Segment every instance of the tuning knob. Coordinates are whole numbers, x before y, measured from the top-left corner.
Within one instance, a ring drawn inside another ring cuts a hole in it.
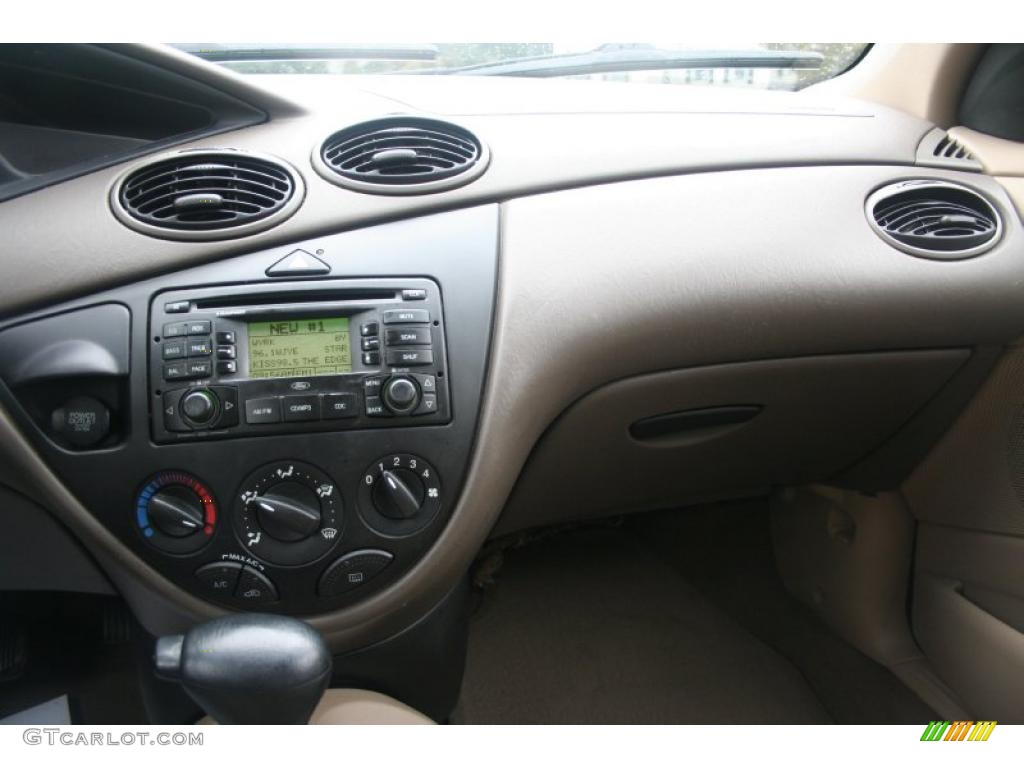
[[[416,408],[420,401],[420,394],[417,385],[411,378],[404,376],[397,376],[389,379],[384,386],[382,394],[385,405],[394,413],[401,415],[410,413]]]
[[[256,496],[249,504],[256,516],[263,531],[279,541],[289,542],[302,541],[315,533],[321,528],[321,515],[320,504],[316,494],[311,488],[296,482],[286,481],[272,486],[262,495]]]
[[[372,497],[374,506],[380,514],[392,519],[407,519],[415,517],[421,509],[425,494],[424,484],[414,472],[404,469],[384,470],[374,485]]]
[[[204,526],[204,511],[201,499],[191,490],[181,485],[169,485],[159,490],[149,499],[147,507],[148,516],[153,526],[162,533],[175,538],[185,537],[202,530]]]

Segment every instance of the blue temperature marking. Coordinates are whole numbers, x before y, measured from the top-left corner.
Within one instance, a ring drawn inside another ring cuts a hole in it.
[[[152,482],[146,486],[140,494],[137,504],[137,523],[147,537],[151,537],[154,533],[153,529],[149,527],[148,516],[148,502],[158,489],[156,482]]]

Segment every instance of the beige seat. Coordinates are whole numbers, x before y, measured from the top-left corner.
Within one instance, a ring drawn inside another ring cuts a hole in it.
[[[372,691],[357,689],[327,689],[323,695],[310,720],[310,724],[317,725],[434,725],[433,721],[421,713],[389,696]],[[202,725],[213,725],[217,723],[210,718],[206,717],[198,723]]]

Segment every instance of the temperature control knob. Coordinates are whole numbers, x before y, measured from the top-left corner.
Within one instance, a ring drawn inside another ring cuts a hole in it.
[[[240,541],[255,557],[277,565],[292,566],[313,562],[329,552],[341,539],[343,521],[341,497],[332,479],[316,467],[297,461],[282,461],[259,468],[244,481],[236,496],[234,523]]]
[[[200,531],[205,523],[201,499],[189,488],[179,485],[172,485],[159,490],[149,499],[148,506],[149,519],[160,532],[173,537],[184,537]]]
[[[383,458],[368,468],[364,475],[360,491],[360,509],[366,522],[375,530],[386,535],[407,535],[426,527],[435,517],[441,506],[441,490],[440,481],[436,471],[428,462],[417,456],[409,454],[392,454]]]
[[[190,474],[175,470],[167,470],[159,473],[143,486],[137,497],[135,511],[135,520],[141,534],[148,543],[162,551],[174,554],[189,554],[202,548],[213,537],[217,521],[217,507],[210,490],[199,480]]]

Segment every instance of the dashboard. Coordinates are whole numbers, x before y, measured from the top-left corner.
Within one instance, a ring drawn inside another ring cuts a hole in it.
[[[936,155],[933,124],[874,104],[797,93],[678,95],[675,89],[566,81],[537,83],[479,78],[235,76],[169,50],[133,46],[115,50],[245,104],[246,125],[216,123],[203,135],[157,146],[7,200],[0,207],[5,279],[0,282],[0,482],[54,514],[115,584],[153,635],[231,610],[268,610],[306,617],[339,652],[377,643],[416,622],[459,584],[488,537],[571,520],[766,492],[774,486],[827,480],[865,493],[895,487],[948,425],[990,369],[998,349],[1024,329],[1021,222],[1006,191],[971,161]],[[923,184],[969,198],[993,229],[979,234],[969,258],[922,257],[879,236],[873,194],[910,195]],[[433,134],[448,127],[430,176],[401,189],[398,169],[425,159],[386,143],[372,145],[373,175],[363,171],[359,131],[402,130]],[[199,181],[232,167],[231,190]],[[263,186],[243,201],[236,194],[242,180]],[[173,199],[165,199],[161,173],[175,176]]]

